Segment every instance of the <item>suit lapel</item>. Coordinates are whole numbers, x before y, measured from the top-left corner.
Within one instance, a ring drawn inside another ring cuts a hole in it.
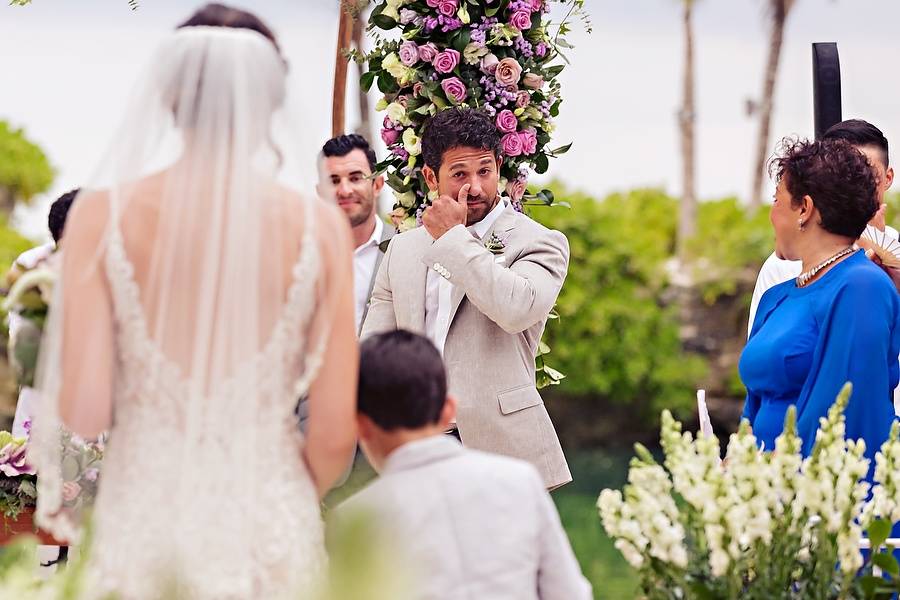
[[[502,234],[509,233],[515,226],[515,209],[508,205],[501,213],[482,239],[483,244],[487,242],[494,233],[503,238]],[[448,328],[452,326],[455,317],[461,303],[465,296],[463,289],[459,286],[453,286],[451,292],[451,307]]]

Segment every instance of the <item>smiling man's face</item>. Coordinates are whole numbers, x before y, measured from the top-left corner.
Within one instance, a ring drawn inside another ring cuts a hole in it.
[[[333,199],[346,214],[352,227],[357,227],[367,222],[373,215],[375,208],[375,201],[383,183],[383,177],[374,178],[365,153],[359,149],[354,149],[344,156],[332,156],[323,158],[321,180],[318,187],[319,194],[324,200]]]

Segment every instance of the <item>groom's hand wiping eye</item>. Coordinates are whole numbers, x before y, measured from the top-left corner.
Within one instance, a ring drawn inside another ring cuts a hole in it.
[[[470,188],[470,184],[465,184],[460,189],[456,198],[448,195],[441,195],[423,212],[423,224],[432,238],[436,240],[449,230],[457,225],[466,225],[468,193]]]

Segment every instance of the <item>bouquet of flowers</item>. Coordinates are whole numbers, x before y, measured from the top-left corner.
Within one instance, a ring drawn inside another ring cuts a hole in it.
[[[891,524],[900,521],[900,425],[896,422],[876,458],[874,486],[864,481],[869,462],[864,456],[864,442],[844,439],[844,412],[850,392],[848,383],[826,417],[822,418],[813,451],[806,459],[801,457],[793,407],[788,414],[783,434],[777,439],[774,452],[761,453],[746,421],[729,441],[725,468],[720,465],[718,440],[713,436],[692,437],[667,411],[663,413],[661,439],[665,460],[661,466],[643,446],[638,446],[624,490],[603,490],[598,502],[602,524],[630,565],[638,571],[643,597],[657,599],[693,598],[800,599],[888,597],[900,589],[900,565],[891,553],[882,549],[891,532]],[[865,559],[860,549],[866,543],[874,550]],[[878,576],[879,571],[892,575],[891,581]]]
[[[0,431],[0,477],[0,514],[9,519],[16,519],[23,509],[34,506],[37,495],[35,470],[26,463],[26,438],[16,438],[6,431]]]
[[[545,173],[550,159],[566,152],[572,144],[550,149],[549,144],[562,99],[558,76],[565,66],[563,50],[572,47],[565,40],[572,19],[581,18],[590,29],[582,0],[381,0],[372,12],[369,28],[399,33],[400,39],[390,40],[377,35],[375,49],[367,55],[355,56],[369,65],[360,82],[365,91],[375,84],[384,95],[376,109],[386,112],[381,135],[391,154],[379,166],[397,197],[392,217],[402,231],[419,226],[429,192],[422,173],[420,140],[425,122],[438,111],[453,106],[466,106],[481,110],[493,118],[502,137],[501,189],[519,210],[527,200],[552,205],[554,197],[548,189],[531,195],[526,188],[529,172]],[[552,2],[562,3],[567,15],[556,25],[546,18]]]

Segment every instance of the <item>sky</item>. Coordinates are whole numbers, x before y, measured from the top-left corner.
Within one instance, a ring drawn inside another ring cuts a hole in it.
[[[28,235],[42,237],[47,204],[57,195],[88,180],[108,143],[133,85],[155,49],[177,24],[203,3],[192,0],[141,0],[138,11],[130,11],[126,0],[34,0],[26,7],[0,5],[0,117],[21,128],[46,151],[58,174],[53,188],[30,208],[16,215],[16,225]],[[586,0],[594,31],[588,34],[577,27],[570,38],[572,64],[561,74],[564,98],[553,145],[575,142],[570,153],[552,162],[549,176],[596,196],[642,186],[661,187],[676,195],[682,185],[676,113],[680,104],[683,42],[678,0]],[[900,80],[898,76],[900,4],[897,0],[798,0],[788,22],[776,92],[771,147],[784,135],[813,136],[811,42],[837,41],[841,59],[844,117],[866,118],[883,129],[889,140],[900,140]],[[698,0],[695,11],[697,187],[700,198],[748,197],[758,122],[746,115],[746,100],[760,97],[768,39],[763,0]],[[338,16],[336,0],[244,0],[235,4],[248,6],[275,29],[291,67],[294,113],[301,115],[304,138],[296,142],[312,158],[330,133],[331,82]],[[349,128],[359,119],[350,101]]]

